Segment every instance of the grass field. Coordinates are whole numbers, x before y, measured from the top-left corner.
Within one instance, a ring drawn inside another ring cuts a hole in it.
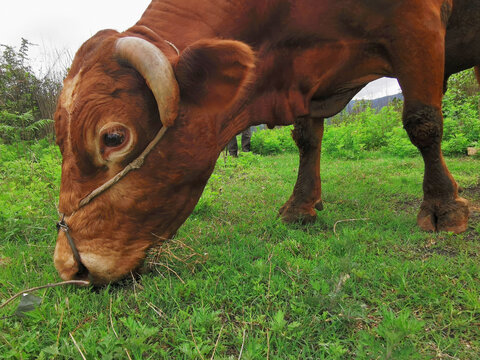
[[[416,213],[420,204],[423,164],[420,158],[402,159],[375,153],[362,160],[324,159],[322,166],[324,209],[313,226],[285,225],[276,217],[279,207],[289,198],[297,173],[297,156],[289,154],[265,157],[242,153],[238,159],[222,157],[196,209],[174,239],[152,253],[146,266],[150,271],[140,277],[100,289],[60,287],[37,291],[44,300],[40,306],[23,317],[13,316],[18,300],[0,309],[0,359],[80,359],[82,354],[88,359],[461,359],[478,359],[480,352],[480,161],[471,158],[447,159],[449,167],[473,206],[469,231],[461,235],[424,233],[416,227]],[[56,202],[59,179],[59,155],[53,147],[39,145],[32,150],[2,146],[0,169],[0,304],[20,290],[59,281],[52,260],[55,238]]]

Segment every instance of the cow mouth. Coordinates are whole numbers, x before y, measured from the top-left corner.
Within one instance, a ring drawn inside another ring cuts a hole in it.
[[[78,265],[78,270],[76,274],[74,276],[74,280],[80,280],[92,282],[90,278],[90,274],[87,267],[82,263],[84,262],[80,262]]]

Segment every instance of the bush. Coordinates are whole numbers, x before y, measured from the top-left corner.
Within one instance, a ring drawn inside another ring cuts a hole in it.
[[[286,152],[296,152],[297,148],[295,143],[292,138],[291,133],[293,126],[288,126],[262,131],[263,130],[256,131],[252,134],[251,143],[251,150],[255,153],[262,155],[269,155],[278,154]]]
[[[413,157],[418,155],[419,153],[418,149],[412,144],[405,130],[401,126],[397,126],[393,128],[391,132],[386,133],[387,141],[387,145],[382,149],[388,153],[402,158],[409,157]]]
[[[343,158],[359,158],[365,156],[365,151],[373,151],[388,148],[392,142],[395,146],[387,152],[402,156],[407,152],[403,150],[404,145],[404,141],[401,137],[400,132],[393,130],[401,127],[401,115],[394,105],[382,108],[378,113],[368,105],[364,111],[355,115],[355,121],[351,121],[327,126],[323,143],[323,151],[327,154]],[[401,148],[397,147],[400,143]]]
[[[53,120],[49,119],[45,119],[35,120],[31,110],[21,115],[13,114],[6,111],[0,111],[0,139],[3,139],[7,144],[22,140],[31,140],[43,137],[39,135],[53,123]]]
[[[442,150],[444,155],[466,155],[468,146],[472,145],[470,141],[462,132],[458,134],[453,136],[447,141],[443,141],[442,146]]]
[[[444,127],[444,132],[442,148],[445,155],[464,155],[467,151],[467,147],[472,146],[476,146],[480,140],[480,89],[478,85],[474,74],[473,69],[453,75],[448,82],[449,89],[445,95],[443,103]]]

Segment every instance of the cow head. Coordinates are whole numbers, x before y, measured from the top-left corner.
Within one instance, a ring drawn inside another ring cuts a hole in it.
[[[247,45],[233,41],[212,39],[196,42],[178,54],[167,44],[159,40],[156,44],[138,37],[130,37],[111,31],[102,31],[84,44],[77,53],[61,94],[55,116],[56,137],[63,157],[59,209],[63,213],[83,265],[77,261],[64,231],[59,231],[54,258],[56,268],[63,279],[89,279],[96,285],[120,279],[140,266],[148,248],[159,241],[170,238],[193,210],[213,169],[219,153],[229,138],[242,129],[233,127],[225,123],[227,116],[245,95],[245,89],[253,75],[254,55]],[[94,190],[106,183],[140,155],[161,129],[166,130],[161,140],[146,157],[143,165],[130,173],[84,206],[80,206],[81,201]]]

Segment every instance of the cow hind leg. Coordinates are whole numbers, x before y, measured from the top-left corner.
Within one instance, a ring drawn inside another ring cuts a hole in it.
[[[306,117],[295,120],[292,136],[298,146],[300,157],[300,161],[297,179],[293,192],[290,198],[279,210],[279,214],[283,220],[288,223],[298,222],[305,223],[310,223],[315,221],[317,215],[315,210],[323,210],[321,195],[320,163],[321,149],[321,144],[324,128],[324,118],[317,118]]]
[[[403,19],[404,23],[414,24],[418,22],[418,17],[423,15],[432,24],[436,21],[438,25],[433,27],[403,28],[402,36],[397,38],[391,45],[391,57],[397,77],[402,88],[404,97],[404,108],[403,119],[404,127],[413,143],[419,150],[423,158],[425,165],[423,187],[424,197],[417,218],[418,225],[423,229],[429,231],[448,231],[459,233],[467,230],[469,213],[468,202],[464,199],[458,196],[458,186],[447,168],[441,149],[441,144],[443,133],[443,121],[441,109],[443,93],[444,65],[445,53],[445,30],[438,12],[434,12],[422,2],[418,2],[415,9],[408,13],[409,18]]]

